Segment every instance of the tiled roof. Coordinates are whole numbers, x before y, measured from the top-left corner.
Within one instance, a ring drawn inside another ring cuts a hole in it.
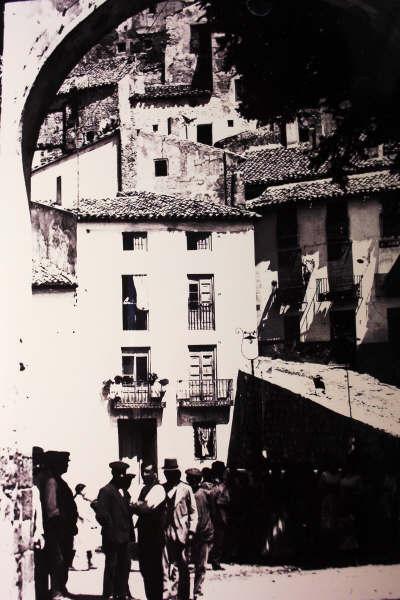
[[[400,190],[400,175],[387,170],[359,175],[353,175],[349,176],[346,186],[342,188],[338,183],[333,183],[331,179],[326,179],[315,181],[301,182],[297,183],[271,187],[264,191],[261,196],[247,203],[248,208],[255,209],[259,207],[280,204],[293,201],[347,197],[386,191]]]
[[[115,84],[120,80],[134,68],[134,64],[133,57],[119,56],[103,58],[92,63],[90,69],[78,64],[61,86],[58,93],[61,94],[67,94],[72,88],[83,89],[94,87],[98,87]]]
[[[325,163],[317,169],[311,169],[310,162],[311,148],[309,144],[301,144],[301,145],[290,147],[281,147],[259,150],[255,150],[248,154],[247,160],[240,168],[243,180],[247,183],[271,184],[308,179],[316,179],[328,173],[328,164]],[[356,159],[352,162],[349,172],[364,170],[364,171],[391,165],[391,159],[387,156],[380,158],[372,158],[364,160]]]
[[[254,130],[246,130],[231,136],[222,139],[216,142],[213,146],[223,149],[228,149],[234,152],[242,153],[250,146],[263,146],[280,143],[280,135],[279,131],[268,126],[260,127]]]
[[[162,99],[186,97],[195,97],[207,96],[211,94],[210,90],[193,89],[190,84],[156,84],[154,85],[146,85],[144,93],[139,93],[137,92],[132,94],[131,99],[135,101],[141,100]]]
[[[201,221],[213,219],[242,221],[257,218],[256,214],[244,208],[229,206],[210,201],[185,198],[174,196],[160,195],[150,192],[133,192],[129,194],[119,194],[116,198],[96,199],[87,199],[81,200],[77,211],[79,220],[84,221],[138,221],[189,220]]]
[[[32,265],[32,287],[40,289],[47,288],[55,288],[62,289],[69,288],[74,289],[77,285],[75,278],[47,259],[34,259]]]

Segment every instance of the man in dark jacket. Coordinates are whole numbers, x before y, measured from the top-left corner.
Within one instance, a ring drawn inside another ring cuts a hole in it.
[[[126,596],[130,566],[129,543],[134,540],[134,531],[131,511],[124,490],[126,491],[126,480],[125,475],[129,465],[121,461],[110,462],[112,478],[107,485],[100,489],[95,505],[96,517],[102,528],[102,545],[105,556],[105,561],[103,585],[103,599],[124,600]]]
[[[138,550],[139,566],[143,579],[147,600],[162,600],[163,586],[162,555],[164,537],[163,532],[163,520],[165,508],[165,491],[163,486],[158,483],[157,473],[154,465],[142,465],[142,476],[144,485],[140,492],[138,501],[132,505],[133,512],[138,515],[137,527],[138,533]]]
[[[78,514],[72,491],[61,476],[68,471],[69,452],[63,452],[47,451],[45,455],[45,463],[48,469],[47,477],[44,483],[42,496],[44,529],[46,546],[46,556],[51,579],[51,594],[52,600],[63,600],[67,592],[66,585],[68,578],[68,572],[74,558],[73,543],[74,537],[77,532],[77,522]]]
[[[186,479],[194,494],[197,506],[198,518],[197,528],[192,541],[192,559],[195,567],[194,586],[193,594],[194,600],[203,595],[203,587],[206,571],[206,567],[210,550],[212,545],[214,534],[214,529],[212,521],[213,505],[213,499],[210,492],[201,487],[202,474],[200,470],[196,468],[186,469]]]

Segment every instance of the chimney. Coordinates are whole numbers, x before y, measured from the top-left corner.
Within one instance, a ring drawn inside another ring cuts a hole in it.
[[[131,75],[127,75],[118,82],[118,103],[120,123],[120,187],[122,192],[129,192],[134,190],[136,186],[137,150],[136,137],[133,114],[130,103],[130,98],[133,88]]]
[[[286,146],[291,146],[300,144],[299,143],[299,127],[298,120],[297,117],[294,121],[286,123]]]

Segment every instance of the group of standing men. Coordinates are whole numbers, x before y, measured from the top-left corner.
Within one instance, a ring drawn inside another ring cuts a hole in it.
[[[134,474],[128,473],[129,465],[121,460],[110,463],[112,477],[110,482],[99,490],[98,497],[91,504],[102,532],[102,547],[105,557],[103,584],[103,598],[109,600],[125,600],[132,597],[128,585],[131,562],[131,544],[135,538],[133,516],[137,515],[138,549],[139,566],[143,579],[147,600],[189,600],[190,592],[189,560],[193,561],[195,569],[194,599],[202,597],[206,566],[213,541],[215,546],[214,568],[218,568],[218,540],[221,536],[221,520],[215,517],[218,513],[215,491],[219,487],[206,480],[199,469],[187,469],[185,482],[181,481],[181,473],[176,459],[170,458],[164,461],[163,470],[166,482],[160,485],[155,465],[142,465],[141,471],[143,486],[136,501],[132,502],[129,490]],[[35,546],[35,576],[36,600],[64,600],[69,596],[67,589],[68,573],[74,558],[74,537],[77,533],[78,513],[73,493],[62,477],[68,468],[69,452],[48,452],[35,448],[33,456],[34,494],[33,538]],[[48,589],[49,575],[51,583],[50,593]]]
[[[164,461],[163,470],[166,482],[159,485],[155,465],[142,465],[143,486],[136,502],[131,502],[128,490],[133,476],[127,473],[129,465],[121,461],[110,463],[113,479],[100,490],[97,500],[92,504],[102,528],[102,539],[105,562],[103,585],[103,598],[109,600],[123,600],[130,597],[128,582],[130,566],[129,544],[133,539],[132,515],[137,515],[138,547],[139,566],[143,579],[147,600],[189,600],[190,590],[189,562],[191,557],[195,567],[194,588],[194,599],[203,596],[203,586],[208,558],[214,537],[214,524],[215,502],[210,486],[201,484],[203,476],[199,469],[187,469],[186,474],[187,483],[181,481],[181,473],[176,459],[170,458]]]

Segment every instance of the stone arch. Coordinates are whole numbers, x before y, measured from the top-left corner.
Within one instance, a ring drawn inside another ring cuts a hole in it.
[[[40,46],[32,51],[33,56],[42,53],[41,58],[37,65],[35,77],[31,85],[26,88],[24,94],[26,98],[21,117],[21,135],[23,170],[29,196],[29,183],[32,158],[40,128],[51,98],[55,96],[58,89],[69,72],[84,54],[103,36],[115,26],[133,14],[141,11],[150,4],[150,0],[80,0],[79,4],[81,9],[78,13],[68,17],[69,13],[77,3],[63,13],[51,40],[41,40],[35,44]]]
[[[21,543],[22,520],[29,520],[30,453],[32,449],[31,424],[26,414],[26,403],[34,402],[40,414],[40,408],[30,391],[31,346],[31,261],[32,251],[31,228],[28,204],[31,163],[42,120],[53,97],[66,75],[88,49],[115,25],[149,5],[151,0],[72,0],[68,0],[69,9],[59,13],[55,5],[67,5],[66,0],[39,0],[35,3],[16,0],[9,0],[5,3],[0,142],[0,162],[2,190],[0,201],[3,216],[0,220],[0,276],[4,284],[0,298],[0,352],[2,359],[0,378],[3,399],[0,408],[0,453],[3,458],[0,471],[0,500],[5,498],[3,490],[10,485],[9,473],[19,477],[19,486],[26,485],[10,502],[0,526],[1,538],[5,541],[0,550],[0,558],[2,566],[2,586],[8,598],[15,600],[34,597],[29,545],[21,552]],[[45,25],[35,18],[31,23],[23,11],[33,5],[43,12],[43,8],[52,10],[54,18]],[[22,21],[27,30],[17,30]],[[26,506],[21,506],[22,496],[27,499]]]

